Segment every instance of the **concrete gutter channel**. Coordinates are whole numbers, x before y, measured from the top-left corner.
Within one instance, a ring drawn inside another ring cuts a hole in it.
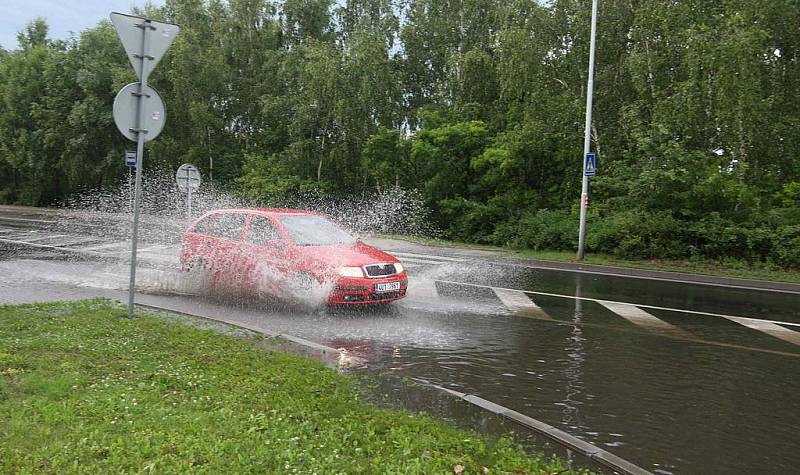
[[[455,397],[480,409],[514,422],[564,447],[568,452],[573,451],[604,468],[623,475],[652,475],[652,473],[607,451],[543,422],[477,396],[463,393],[430,383],[415,380],[415,384],[426,386],[437,390],[444,394]],[[215,318],[148,304],[137,304],[139,307],[176,314],[217,324],[223,324],[267,336],[275,340],[262,345],[269,349],[314,358],[333,368],[339,367],[343,353],[337,349],[292,335],[274,332],[243,323],[221,318]]]

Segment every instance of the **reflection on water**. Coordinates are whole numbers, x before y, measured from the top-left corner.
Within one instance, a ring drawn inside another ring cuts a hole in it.
[[[566,382],[566,388],[563,402],[557,404],[563,404],[561,426],[569,428],[569,432],[573,434],[580,434],[585,431],[580,416],[581,396],[585,397],[583,379],[583,364],[585,360],[585,354],[583,346],[585,340],[581,326],[583,313],[582,307],[584,302],[580,299],[575,299],[575,311],[572,329],[565,342],[566,356],[566,366],[564,370],[564,375]],[[581,275],[576,273],[575,296],[581,298]]]

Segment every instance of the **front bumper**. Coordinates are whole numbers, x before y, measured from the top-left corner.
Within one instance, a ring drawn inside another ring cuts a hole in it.
[[[328,302],[329,305],[364,305],[385,303],[401,299],[406,296],[408,281],[407,273],[405,271],[396,275],[378,278],[368,278],[340,277],[337,281],[335,286],[329,297]],[[395,291],[380,292],[376,291],[376,284],[394,283],[392,282],[400,282],[400,289]]]

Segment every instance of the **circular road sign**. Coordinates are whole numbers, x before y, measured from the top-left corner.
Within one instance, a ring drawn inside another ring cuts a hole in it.
[[[137,124],[137,110],[139,83],[135,82],[127,85],[120,90],[115,98],[113,105],[113,116],[118,129],[129,140],[136,142],[138,137],[135,131]],[[142,98],[142,105],[144,112],[142,128],[147,131],[144,136],[145,142],[155,139],[163,129],[166,118],[166,114],[164,102],[156,90],[149,86],[145,86]]]
[[[181,192],[195,191],[199,188],[201,181],[201,176],[198,168],[191,164],[185,163],[179,167],[176,173],[176,180],[178,187]]]

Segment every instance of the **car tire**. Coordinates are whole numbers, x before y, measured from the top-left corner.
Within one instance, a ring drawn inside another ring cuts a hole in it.
[[[308,273],[301,272],[293,274],[287,279],[285,289],[287,295],[292,302],[305,306],[314,307],[319,306],[318,299],[318,295],[319,283],[315,277]]]
[[[211,267],[203,257],[195,257],[187,264],[183,270],[186,275],[185,283],[189,292],[193,291],[212,290],[212,286],[213,280]]]

